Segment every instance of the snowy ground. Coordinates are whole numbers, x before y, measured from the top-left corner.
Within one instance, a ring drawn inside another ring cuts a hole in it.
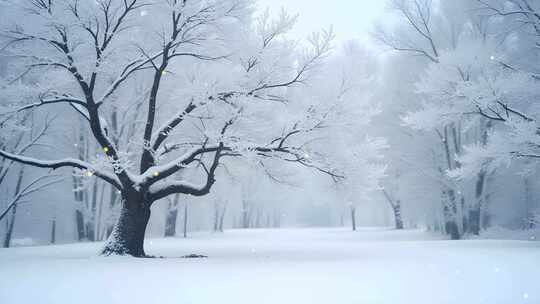
[[[196,304],[200,303],[239,304],[287,303],[302,304],[400,304],[442,304],[446,303],[473,304],[499,304],[540,303],[540,290],[537,285],[540,274],[540,242],[520,241],[474,240],[454,242],[441,240],[420,231],[394,231],[375,229],[365,229],[355,233],[342,229],[285,229],[281,230],[244,230],[228,231],[224,234],[200,234],[188,239],[155,239],[147,241],[147,253],[168,257],[161,259],[138,259],[123,257],[95,257],[100,244],[82,244],[8,249],[0,250],[0,304],[18,303],[70,303],[123,303]],[[209,259],[182,259],[177,257],[193,253],[209,255]]]

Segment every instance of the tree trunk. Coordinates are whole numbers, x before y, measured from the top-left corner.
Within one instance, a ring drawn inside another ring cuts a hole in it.
[[[92,222],[87,222],[86,225],[86,231],[87,235],[86,236],[87,240],[92,241],[92,242],[95,241],[94,236],[94,226]]]
[[[90,220],[87,224],[87,239],[91,241],[97,241],[96,234],[97,236],[96,225],[97,217],[97,213],[98,187],[98,181],[99,180],[95,179],[92,186],[91,206],[90,209],[91,215]]]
[[[533,199],[529,177],[525,177],[524,179],[525,201],[525,210],[523,228],[528,229],[534,229],[536,224],[535,222],[534,209],[532,205],[533,205]]]
[[[487,180],[487,173],[483,168],[478,174],[476,183],[475,188],[475,200],[474,205],[470,206],[468,213],[468,223],[466,231],[474,235],[479,235],[482,227],[482,211],[485,206],[485,191]],[[480,126],[482,133],[482,139],[481,137],[482,146],[486,146],[488,141],[489,131],[492,126],[492,122],[488,121],[484,128],[482,123]]]
[[[95,221],[95,238],[98,242],[99,241],[103,240],[101,236],[102,236],[102,229],[103,231],[102,224],[102,218],[104,202],[104,196],[105,192],[106,184],[102,183],[100,188],[101,188],[99,203],[98,203]]]
[[[214,216],[213,231],[216,232],[218,231],[219,225],[219,205],[220,204],[216,203],[214,205]]]
[[[443,208],[445,227],[445,232],[450,236],[452,240],[460,240],[461,236],[458,225],[456,221],[457,212],[457,208],[455,192],[453,189],[449,189],[444,193],[446,201],[445,200]]]
[[[459,227],[456,220],[457,214],[457,209],[456,194],[454,189],[448,189],[445,191],[443,191],[443,206],[444,224],[445,232],[450,235],[452,240],[459,240],[461,235],[460,234]],[[453,170],[453,159],[451,155],[448,132],[448,126],[444,127],[444,132],[441,138],[446,158],[448,170]],[[460,151],[456,151],[457,154]],[[456,140],[454,140],[456,145]]]
[[[478,178],[476,184],[475,195],[476,201],[474,205],[469,208],[468,213],[468,232],[474,235],[479,235],[481,227],[481,211],[483,204],[483,200],[484,190],[485,184],[486,174],[484,170],[483,170],[478,174]]]
[[[223,232],[224,230],[223,228],[225,215],[227,207],[226,205],[225,205],[222,210],[219,221],[219,227],[218,227],[220,232]]]
[[[174,237],[176,234],[176,226],[178,214],[178,207],[180,194],[176,194],[174,198],[173,202],[170,202],[168,208],[166,216],[165,231],[165,237]]]
[[[108,239],[102,252],[103,255],[130,255],[136,257],[145,257],[144,244],[144,238],[147,225],[150,218],[150,204],[143,201],[142,196],[138,193],[128,195],[122,194],[123,200],[120,215],[115,225],[111,234]]]
[[[245,228],[243,229],[249,228],[250,224],[250,218],[249,209],[248,211],[249,206],[246,200],[243,200],[242,203],[242,228]]]
[[[258,207],[256,210],[255,222],[254,226],[256,227],[254,228],[261,228],[261,207]]]
[[[51,238],[50,242],[51,244],[55,244],[56,242],[56,219],[54,219],[52,220],[51,229]]]
[[[6,231],[3,246],[5,248],[9,248],[11,244],[11,241],[13,233],[15,220],[16,218],[17,204],[13,205],[11,212],[12,211],[8,226]]]
[[[178,210],[176,207],[167,211],[165,229],[165,237],[174,237],[176,234],[176,223],[178,214]]]
[[[355,213],[356,209],[353,207],[351,207],[351,218],[352,230],[355,231],[356,231],[356,220]]]
[[[470,224],[469,215],[467,211],[468,209],[466,206],[465,199],[463,195],[461,198],[461,207],[462,229],[462,233],[464,234],[468,232],[470,228]]]
[[[84,216],[82,211],[80,210],[76,210],[75,213],[76,223],[78,240],[81,241],[85,238],[85,237]]]
[[[394,213],[395,229],[400,230],[404,227],[402,218],[401,209],[401,201],[398,199],[394,201],[394,200],[390,194],[384,189],[382,191]]]
[[[85,213],[84,211],[88,209],[87,200],[88,192],[84,185],[83,178],[77,174],[75,169],[72,174],[73,190],[76,207],[75,216],[78,240],[81,241],[87,238],[87,219],[85,219]],[[85,133],[85,126],[83,126],[83,122],[79,119],[79,126],[75,140],[75,145],[78,154],[78,158],[82,160],[87,160],[88,152],[88,145]]]
[[[12,236],[13,236],[14,225],[16,217],[17,207],[17,201],[13,206],[11,216],[7,228],[4,240],[3,247],[5,248],[9,248],[11,243]],[[14,196],[15,196],[19,194],[21,190],[22,182],[24,174],[24,167],[20,167],[22,168],[19,170]]]
[[[77,232],[78,240],[80,241],[84,240],[86,236],[85,233],[86,229],[85,228],[85,222],[83,210],[84,206],[84,194],[82,189],[83,185],[81,180],[82,178],[78,176],[77,177],[74,171],[72,175],[73,186],[73,190],[76,207],[75,214],[75,221]]]
[[[400,200],[397,200],[394,206],[393,207],[395,223],[395,229],[400,230],[404,228],[401,211],[401,205]]]
[[[469,220],[468,230],[471,234],[475,235],[479,235],[481,226],[480,227],[481,215],[481,211],[480,206],[476,205],[474,208],[470,208],[468,211],[468,222]]]
[[[186,238],[187,238],[187,233],[188,215],[188,205],[187,200],[184,204],[184,209],[183,226],[183,237]]]
[[[446,233],[450,235],[452,241],[453,240],[459,240],[460,238],[459,228],[456,222],[454,221],[448,221],[445,223],[445,227]]]

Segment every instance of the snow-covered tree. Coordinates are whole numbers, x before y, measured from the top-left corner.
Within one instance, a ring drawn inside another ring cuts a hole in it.
[[[7,40],[3,50],[14,59],[9,71],[15,77],[32,73],[36,78],[34,101],[13,109],[21,111],[61,104],[69,106],[85,119],[95,141],[101,148],[101,154],[91,161],[74,158],[52,159],[38,159],[2,150],[0,156],[23,164],[44,168],[75,167],[89,178],[99,178],[115,187],[121,195],[121,213],[102,254],[126,254],[144,257],[143,241],[152,203],[178,193],[196,196],[207,195],[216,181],[215,176],[221,162],[228,158],[272,158],[314,169],[333,176],[339,176],[328,164],[326,157],[311,150],[313,134],[324,128],[328,112],[309,104],[309,100],[295,101],[303,96],[297,88],[312,74],[331,49],[332,32],[324,31],[310,37],[308,48],[297,50],[282,36],[294,20],[284,14],[277,22],[264,19],[256,26],[259,32],[246,31],[251,11],[246,1],[118,1],[108,0],[88,2],[75,1],[31,1],[8,5],[5,12],[17,16],[24,10],[24,20],[2,31]],[[120,142],[114,141],[105,111],[116,99],[128,105],[133,100],[132,87],[139,82],[144,88],[144,121],[128,140]],[[179,171],[198,169],[202,183],[174,179]]]
[[[13,235],[17,213],[18,205],[23,203],[32,194],[40,191],[49,186],[59,182],[58,176],[45,174],[40,176],[29,179],[25,172],[24,167],[12,160],[4,158],[0,160],[0,190],[2,193],[1,200],[0,221],[5,220],[6,226],[5,235],[3,241],[3,247],[10,247],[11,241]],[[20,154],[27,153],[35,153],[41,147],[45,145],[44,138],[50,135],[50,128],[54,118],[47,116],[40,122],[37,116],[29,112],[22,112],[10,114],[10,119],[0,119],[0,149],[14,153]],[[27,99],[33,92],[26,87],[19,78],[16,82],[8,82],[0,72],[0,112],[4,106],[7,111],[10,101],[18,99]],[[10,182],[10,176],[16,176],[14,183]]]
[[[435,167],[425,172],[435,178],[441,186],[443,215],[447,232],[454,231],[453,235],[457,238],[463,233],[479,234],[484,216],[488,217],[490,190],[489,181],[497,176],[495,169],[514,160],[534,159],[537,154],[534,150],[537,142],[535,120],[537,110],[533,102],[538,98],[537,71],[535,46],[538,41],[538,19],[534,14],[538,9],[534,1],[463,1],[441,2],[407,0],[391,2],[404,26],[385,31],[381,25],[375,33],[375,38],[391,49],[402,53],[424,58],[424,65],[417,68],[419,76],[411,90],[421,103],[417,110],[412,104],[405,107],[404,124],[414,129],[416,141],[423,134],[435,134],[441,144],[434,151]],[[391,175],[397,176],[406,171],[390,166]],[[419,145],[427,148],[430,144],[427,140]],[[412,161],[416,168],[420,168],[418,161]]]
[[[538,83],[537,45],[540,38],[540,20],[538,16],[540,8],[536,2],[525,0],[517,1],[479,1],[482,11],[487,12],[495,24],[500,24],[512,29],[508,42],[504,43],[498,52],[484,52],[484,61],[489,68],[484,69],[482,75],[466,83],[460,84],[458,88],[466,107],[462,112],[476,113],[494,125],[484,145],[471,145],[465,148],[466,154],[460,158],[463,167],[450,173],[459,178],[467,178],[473,171],[486,170],[490,171],[502,165],[509,165],[513,160],[534,159],[538,158],[539,153],[538,148],[539,139],[538,134],[539,126],[537,122],[540,114],[536,101],[540,96],[540,87]]]

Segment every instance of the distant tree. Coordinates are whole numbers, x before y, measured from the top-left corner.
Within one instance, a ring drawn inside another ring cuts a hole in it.
[[[540,142],[539,129],[540,111],[536,104],[540,95],[539,76],[538,72],[540,67],[537,63],[538,49],[540,42],[540,6],[536,1],[522,0],[503,0],[486,1],[478,0],[480,11],[491,18],[502,27],[511,29],[513,41],[502,45],[499,51],[489,53],[488,68],[483,69],[481,77],[474,78],[466,84],[460,84],[460,93],[467,105],[461,112],[475,113],[488,120],[494,129],[481,145],[476,144],[466,147],[466,153],[459,159],[463,164],[462,168],[453,171],[452,175],[462,179],[467,178],[475,171],[481,170],[488,171],[517,160],[531,160],[534,167],[536,159],[540,158]]]
[[[444,229],[454,239],[460,239],[462,234],[469,232],[479,234],[480,209],[486,205],[484,193],[487,179],[486,172],[480,171],[475,172],[476,182],[475,187],[476,194],[474,198],[467,197],[469,184],[461,184],[448,177],[447,172],[460,169],[462,165],[458,157],[464,153],[464,146],[472,142],[485,143],[490,124],[484,121],[469,117],[465,114],[459,88],[456,84],[470,82],[471,78],[478,77],[484,63],[488,62],[495,39],[490,36],[490,27],[485,17],[472,13],[476,7],[467,1],[437,2],[427,0],[392,0],[393,8],[402,18],[403,27],[388,31],[381,26],[374,34],[375,38],[395,51],[418,55],[426,59],[425,69],[416,84],[415,93],[422,102],[422,110],[407,109],[408,114],[403,117],[405,124],[415,130],[432,132],[440,142],[440,148],[434,149],[436,161],[435,166],[437,172],[432,174],[441,186],[442,213],[444,222]],[[474,128],[469,127],[474,121]]]
[[[382,190],[382,191],[386,199],[391,207],[393,212],[394,218],[395,229],[400,230],[404,228],[402,213],[402,209],[401,202],[399,199],[394,199],[389,192],[385,189]]]
[[[18,205],[24,202],[28,196],[44,189],[49,186],[59,182],[58,177],[51,175],[45,175],[35,178],[28,182],[25,178],[25,172],[24,167],[11,160],[3,158],[0,162],[0,188],[5,195],[7,200],[0,212],[0,221],[5,219],[6,223],[6,229],[2,247],[10,247],[16,220]],[[11,152],[20,154],[35,151],[39,147],[44,145],[43,138],[47,136],[51,125],[52,119],[46,118],[42,126],[39,126],[34,116],[30,113],[18,113],[15,118],[4,122],[2,127],[3,131],[0,135],[0,148]],[[14,188],[9,182],[8,177],[11,175],[16,176]]]

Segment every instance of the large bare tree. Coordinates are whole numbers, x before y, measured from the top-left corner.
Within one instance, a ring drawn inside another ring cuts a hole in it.
[[[321,115],[312,107],[307,108],[305,119],[265,130],[275,132],[255,140],[250,138],[244,118],[254,112],[249,110],[252,106],[264,103],[270,117],[278,115],[281,108],[288,104],[287,95],[290,88],[302,83],[330,50],[332,32],[324,32],[311,38],[309,47],[297,58],[285,62],[281,60],[287,47],[282,35],[294,22],[294,17],[283,14],[278,21],[259,20],[253,51],[231,54],[226,39],[220,35],[247,11],[245,1],[225,1],[169,0],[157,1],[117,0],[79,1],[75,0],[28,0],[11,4],[11,9],[23,14],[25,23],[2,29],[5,44],[1,49],[14,59],[13,65],[21,71],[17,77],[64,75],[67,79],[48,83],[47,89],[35,94],[35,101],[14,110],[18,112],[64,104],[71,107],[86,120],[94,140],[102,148],[103,162],[90,162],[75,158],[45,160],[0,150],[0,157],[34,167],[56,169],[67,167],[79,169],[89,178],[99,178],[113,186],[121,195],[121,213],[103,250],[103,254],[124,254],[141,257],[146,255],[143,246],[146,227],[150,217],[150,209],[154,202],[176,194],[199,196],[207,195],[216,181],[216,172],[226,157],[241,157],[246,155],[294,163],[337,177],[336,173],[309,150],[310,134],[324,127],[326,115]],[[201,62],[236,61],[246,82],[229,90],[209,90],[205,96],[195,94],[186,100],[174,100],[164,90],[167,75],[182,73],[184,66]],[[129,90],[135,81],[145,85],[144,120],[136,132],[128,132],[132,138],[123,141],[113,140],[105,114],[112,100],[123,99],[129,105]],[[178,172],[188,169],[201,171],[202,184],[177,179]],[[176,114],[166,105],[172,99],[177,103],[186,103]],[[121,143],[134,142],[140,134],[139,145],[121,146]],[[192,133],[197,129],[205,129],[196,136]],[[264,126],[266,122],[259,118],[258,124]],[[211,113],[212,106],[221,109]],[[217,112],[227,113],[218,117]]]

